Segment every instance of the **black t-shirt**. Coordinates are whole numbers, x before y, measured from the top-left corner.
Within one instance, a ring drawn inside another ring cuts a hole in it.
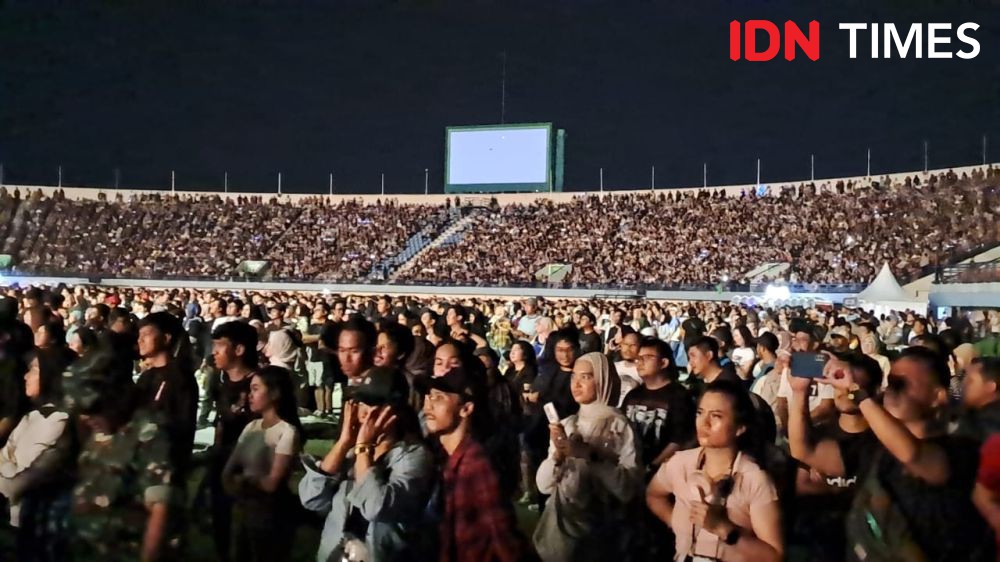
[[[877,472],[881,485],[890,494],[895,504],[906,519],[913,538],[927,556],[928,562],[974,561],[993,562],[993,537],[971,500],[978,464],[978,445],[974,440],[953,436],[938,436],[927,440],[944,448],[949,464],[950,479],[944,485],[934,486],[910,475],[902,465],[877,440],[841,445],[841,454],[847,474],[858,474],[858,486],[873,469]]]
[[[189,464],[193,446],[199,394],[196,380],[192,372],[183,372],[174,361],[163,367],[152,368],[141,373],[134,387],[136,409],[143,409],[151,413],[163,424],[170,439],[171,457],[179,474],[184,474]]]
[[[814,555],[823,560],[835,560],[841,558],[847,547],[844,530],[846,517],[854,497],[854,492],[859,482],[858,467],[855,466],[842,477],[824,476],[825,486],[825,493],[798,495],[795,502],[794,533],[797,541],[804,545],[809,545],[815,550]],[[871,450],[879,445],[878,440],[870,430],[859,433],[847,433],[835,421],[815,428],[812,437],[816,442],[827,440],[834,440],[841,449],[856,449]],[[800,465],[804,470],[809,470],[808,466]]]
[[[681,325],[684,332],[684,338],[683,343],[686,349],[690,347],[697,339],[703,336],[707,327],[705,323],[699,318],[695,316],[687,318]]]
[[[247,424],[257,416],[250,410],[249,398],[252,373],[238,381],[234,381],[224,372],[219,375],[221,380],[216,401],[217,424],[220,428],[220,440],[219,445],[225,450],[231,450],[236,444],[240,435]]]
[[[319,342],[306,345],[308,361],[313,363],[326,361],[326,351],[319,349]],[[320,336],[325,331],[333,328],[333,323],[328,321],[318,323],[309,323],[306,333],[312,336]]]
[[[647,467],[654,468],[650,463],[671,443],[677,443],[683,449],[692,442],[694,437],[695,407],[692,394],[678,382],[672,382],[663,387],[652,390],[643,385],[631,390],[626,396],[621,406],[627,418],[631,421],[642,448],[642,461]]]
[[[581,349],[581,354],[585,354],[591,352],[603,352],[603,342],[600,335],[596,331],[589,333],[581,333],[579,337],[579,341]]]

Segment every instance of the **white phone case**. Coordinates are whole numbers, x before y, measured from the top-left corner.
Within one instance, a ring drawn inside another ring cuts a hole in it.
[[[559,423],[560,421],[559,417],[554,404],[550,402],[551,403],[546,403],[543,407],[543,409],[549,422],[552,423]]]

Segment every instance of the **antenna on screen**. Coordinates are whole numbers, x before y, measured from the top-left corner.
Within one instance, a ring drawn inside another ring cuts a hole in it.
[[[506,51],[501,51],[501,91],[500,124],[505,124],[505,92],[506,70]]]

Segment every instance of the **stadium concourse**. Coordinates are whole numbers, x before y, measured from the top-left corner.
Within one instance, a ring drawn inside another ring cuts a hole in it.
[[[0,505],[8,523],[0,528],[0,558],[33,561],[149,560],[486,561],[690,561],[996,560],[1000,483],[1000,310],[982,307],[941,310],[905,296],[885,264],[904,279],[928,275],[991,287],[998,264],[954,264],[997,245],[998,171],[990,168],[778,187],[759,193],[730,188],[681,192],[545,197],[526,204],[497,200],[417,204],[237,195],[82,197],[75,190],[0,189],[0,215],[8,264],[0,299]],[[891,302],[852,301],[767,295],[720,301],[722,285],[742,287],[777,275],[789,283],[888,286]],[[671,289],[675,299],[656,298],[654,289]]]

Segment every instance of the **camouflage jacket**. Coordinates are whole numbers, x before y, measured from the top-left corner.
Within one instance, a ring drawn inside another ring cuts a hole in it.
[[[73,494],[73,520],[78,540],[100,554],[115,557],[136,557],[140,551],[147,518],[147,505],[170,501],[172,469],[170,462],[170,445],[166,432],[147,414],[137,412],[131,421],[113,434],[93,434],[86,442],[80,455],[78,469],[79,479]]]

